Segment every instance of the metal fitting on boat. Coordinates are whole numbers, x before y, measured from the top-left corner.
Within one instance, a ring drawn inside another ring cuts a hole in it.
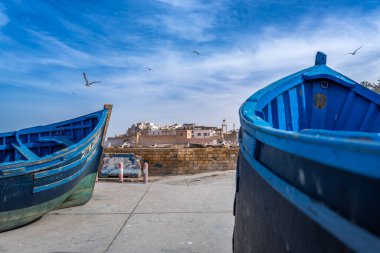
[[[320,87],[324,89],[326,89],[330,86],[329,85],[327,81],[323,81],[320,83]]]

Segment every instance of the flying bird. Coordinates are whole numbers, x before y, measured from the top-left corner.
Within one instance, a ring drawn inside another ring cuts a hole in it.
[[[361,46],[354,51],[355,52],[347,53],[348,54],[355,55],[359,49],[360,49],[364,46]]]
[[[200,53],[199,52],[194,50],[192,53],[195,54],[200,55]]]
[[[99,81],[89,82],[86,76],[86,73],[83,72],[83,74],[85,81],[85,86],[90,87],[94,84],[96,83],[100,83],[102,81]]]
[[[145,68],[149,71],[152,71],[152,69],[148,67]]]
[[[74,95],[76,95],[76,93],[74,92],[71,93]]]

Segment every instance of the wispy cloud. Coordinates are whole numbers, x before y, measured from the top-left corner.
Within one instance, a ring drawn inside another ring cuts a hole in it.
[[[176,10],[189,11],[201,10],[206,11],[213,11],[213,9],[209,8],[211,5],[215,7],[216,6],[215,4],[211,4],[204,1],[196,0],[157,0],[157,2],[163,3],[173,8],[176,8]]]
[[[157,0],[167,9],[164,9],[163,14],[156,15],[152,18],[149,18],[143,21],[155,26],[159,28],[163,33],[167,33],[176,36],[177,38],[196,42],[206,42],[215,40],[216,38],[214,31],[217,25],[217,17],[221,10],[223,5],[222,2],[210,3],[206,3],[202,1],[188,0],[183,1],[171,0]]]
[[[0,7],[0,28],[6,25],[9,21],[9,19],[5,12],[4,7],[3,8],[1,4]]]
[[[214,21],[213,17],[208,16],[203,14],[195,13],[191,13],[184,16],[179,16],[175,17],[171,16],[156,16],[157,19],[168,33],[175,35],[182,39],[199,42],[205,42],[214,40],[216,38],[212,31]]]
[[[84,52],[77,50],[56,38],[50,35],[35,31],[29,29],[29,33],[33,35],[35,39],[35,43],[39,45],[40,47],[44,49],[46,57],[45,56],[41,57],[39,63],[44,65],[47,64],[55,64],[64,66],[69,67],[73,67],[83,65],[87,61],[92,60],[92,57],[88,54]]]

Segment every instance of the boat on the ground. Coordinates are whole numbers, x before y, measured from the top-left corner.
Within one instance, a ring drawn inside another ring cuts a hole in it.
[[[51,210],[55,209],[81,205],[90,200],[94,186],[102,153],[102,148],[112,108],[112,105],[105,105],[103,110],[69,120],[44,126],[38,126],[0,134],[0,232],[24,225],[38,219]]]
[[[234,252],[380,252],[380,95],[364,87],[326,66],[326,55],[318,51],[314,66],[298,72],[277,81],[253,94],[240,108],[241,129],[239,135],[240,152],[238,160],[234,212],[235,216],[234,241]]]

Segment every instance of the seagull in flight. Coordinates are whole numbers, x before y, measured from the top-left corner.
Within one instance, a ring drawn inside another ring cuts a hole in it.
[[[76,93],[72,91],[72,94],[75,95],[76,95]]]
[[[85,80],[85,86],[90,87],[94,84],[96,83],[100,83],[102,81],[99,81],[89,82],[86,76],[86,73],[83,72],[83,76]]]
[[[148,67],[145,68],[149,71],[150,71],[154,70]]]
[[[355,52],[347,53],[348,54],[355,55],[359,49],[360,49],[364,46],[361,46],[354,51]]]
[[[197,51],[195,50],[191,53],[199,55],[201,54]]]

